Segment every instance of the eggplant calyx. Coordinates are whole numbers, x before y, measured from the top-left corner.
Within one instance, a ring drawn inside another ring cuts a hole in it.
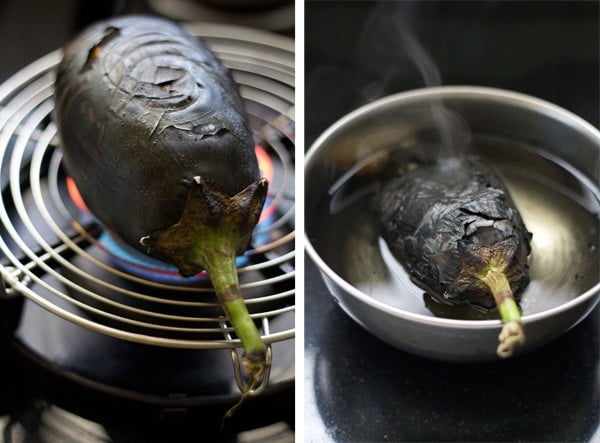
[[[148,254],[159,257],[175,265],[183,276],[192,276],[206,268],[210,275],[209,262],[216,249],[226,254],[242,254],[248,245],[254,228],[258,222],[267,193],[268,181],[263,178],[254,182],[234,196],[230,196],[220,191],[197,175],[190,185],[182,214],[178,222],[171,226],[141,238],[140,243],[145,247]]]
[[[517,347],[524,344],[525,339],[520,310],[515,300],[509,279],[515,271],[514,266],[508,266],[511,261],[511,250],[504,243],[493,247],[477,247],[467,256],[468,262],[463,263],[463,267],[456,281],[462,283],[467,283],[492,295],[501,319],[504,324],[498,338],[499,342],[497,353],[499,357],[504,358],[511,357]]]
[[[230,196],[220,191],[200,177],[195,177],[190,186],[182,214],[179,221],[170,227],[154,232],[140,239],[148,254],[161,258],[176,265],[183,276],[190,276],[206,269],[220,303],[244,349],[243,364],[250,381],[247,390],[251,390],[258,382],[265,372],[267,366],[266,347],[248,311],[241,294],[236,265],[236,256],[244,252],[249,243],[254,228],[258,222],[267,195],[268,181],[263,178],[254,182],[234,196]]]

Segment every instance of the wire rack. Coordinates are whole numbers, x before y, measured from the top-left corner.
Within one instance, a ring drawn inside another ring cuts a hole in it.
[[[191,281],[159,281],[131,272],[113,257],[103,238],[102,229],[92,216],[74,206],[61,161],[60,145],[52,119],[54,70],[62,54],[57,50],[28,65],[0,86],[0,175],[2,182],[0,213],[0,250],[4,256],[0,268],[2,297],[24,296],[54,314],[83,327],[120,339],[157,346],[196,349],[231,349],[233,364],[237,365],[235,349],[241,345],[226,320],[207,279],[196,278]],[[294,323],[276,321],[283,316],[293,317],[295,305],[294,272],[294,54],[293,41],[282,36],[240,27],[206,24],[187,24],[188,31],[202,38],[230,70],[240,87],[256,142],[272,161],[272,174],[267,205],[273,209],[269,223],[261,223],[254,234],[255,241],[244,255],[239,271],[242,292],[252,316],[260,326],[263,339],[267,344],[294,338]]]

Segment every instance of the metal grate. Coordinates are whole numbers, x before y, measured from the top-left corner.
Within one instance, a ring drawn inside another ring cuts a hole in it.
[[[100,235],[101,229],[92,216],[75,207],[67,188],[67,179],[61,164],[60,145],[52,119],[54,69],[61,57],[60,51],[55,51],[27,66],[0,86],[0,175],[2,183],[0,210],[0,250],[4,256],[0,269],[5,297],[24,296],[51,312],[73,323],[110,336],[134,342],[169,347],[196,349],[234,349],[240,346],[222,313],[207,279],[195,279],[191,282],[162,282],[140,276],[119,265]],[[273,175],[269,191],[269,206],[274,209],[268,223],[258,225],[254,238],[260,238],[245,255],[239,270],[241,288],[253,318],[261,324],[264,341],[268,344],[294,338],[293,324],[276,321],[282,316],[293,316],[295,307],[294,272],[294,57],[293,40],[261,31],[221,25],[189,24],[188,31],[203,38],[230,70],[240,87],[256,142],[272,161]]]

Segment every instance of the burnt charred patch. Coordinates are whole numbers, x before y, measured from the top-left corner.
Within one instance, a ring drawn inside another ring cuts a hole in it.
[[[111,41],[120,36],[120,29],[110,26],[106,28],[103,36],[98,43],[93,46],[88,52],[88,55],[85,62],[80,71],[80,73],[83,73],[91,69],[92,69],[93,65],[100,57],[102,53],[102,48]]]

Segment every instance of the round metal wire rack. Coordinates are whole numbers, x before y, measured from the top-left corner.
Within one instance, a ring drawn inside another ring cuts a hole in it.
[[[104,232],[101,225],[77,201],[61,162],[60,142],[52,119],[54,70],[62,55],[58,50],[35,61],[0,85],[0,174],[2,189],[0,208],[1,295],[5,297],[24,296],[54,314],[83,327],[123,340],[166,347],[197,349],[230,349],[235,364],[234,351],[240,344],[222,311],[211,288],[209,279],[202,275],[184,279],[167,267],[133,261],[129,255],[115,252],[113,239]],[[243,256],[237,259],[242,292],[252,316],[260,327],[266,344],[293,339],[294,323],[277,321],[283,316],[293,318],[295,307],[294,264],[294,47],[291,39],[266,32],[232,26],[197,23],[186,25],[189,32],[202,38],[231,71],[240,88],[264,173],[270,177],[269,195],[263,218],[255,230],[253,243]]]

